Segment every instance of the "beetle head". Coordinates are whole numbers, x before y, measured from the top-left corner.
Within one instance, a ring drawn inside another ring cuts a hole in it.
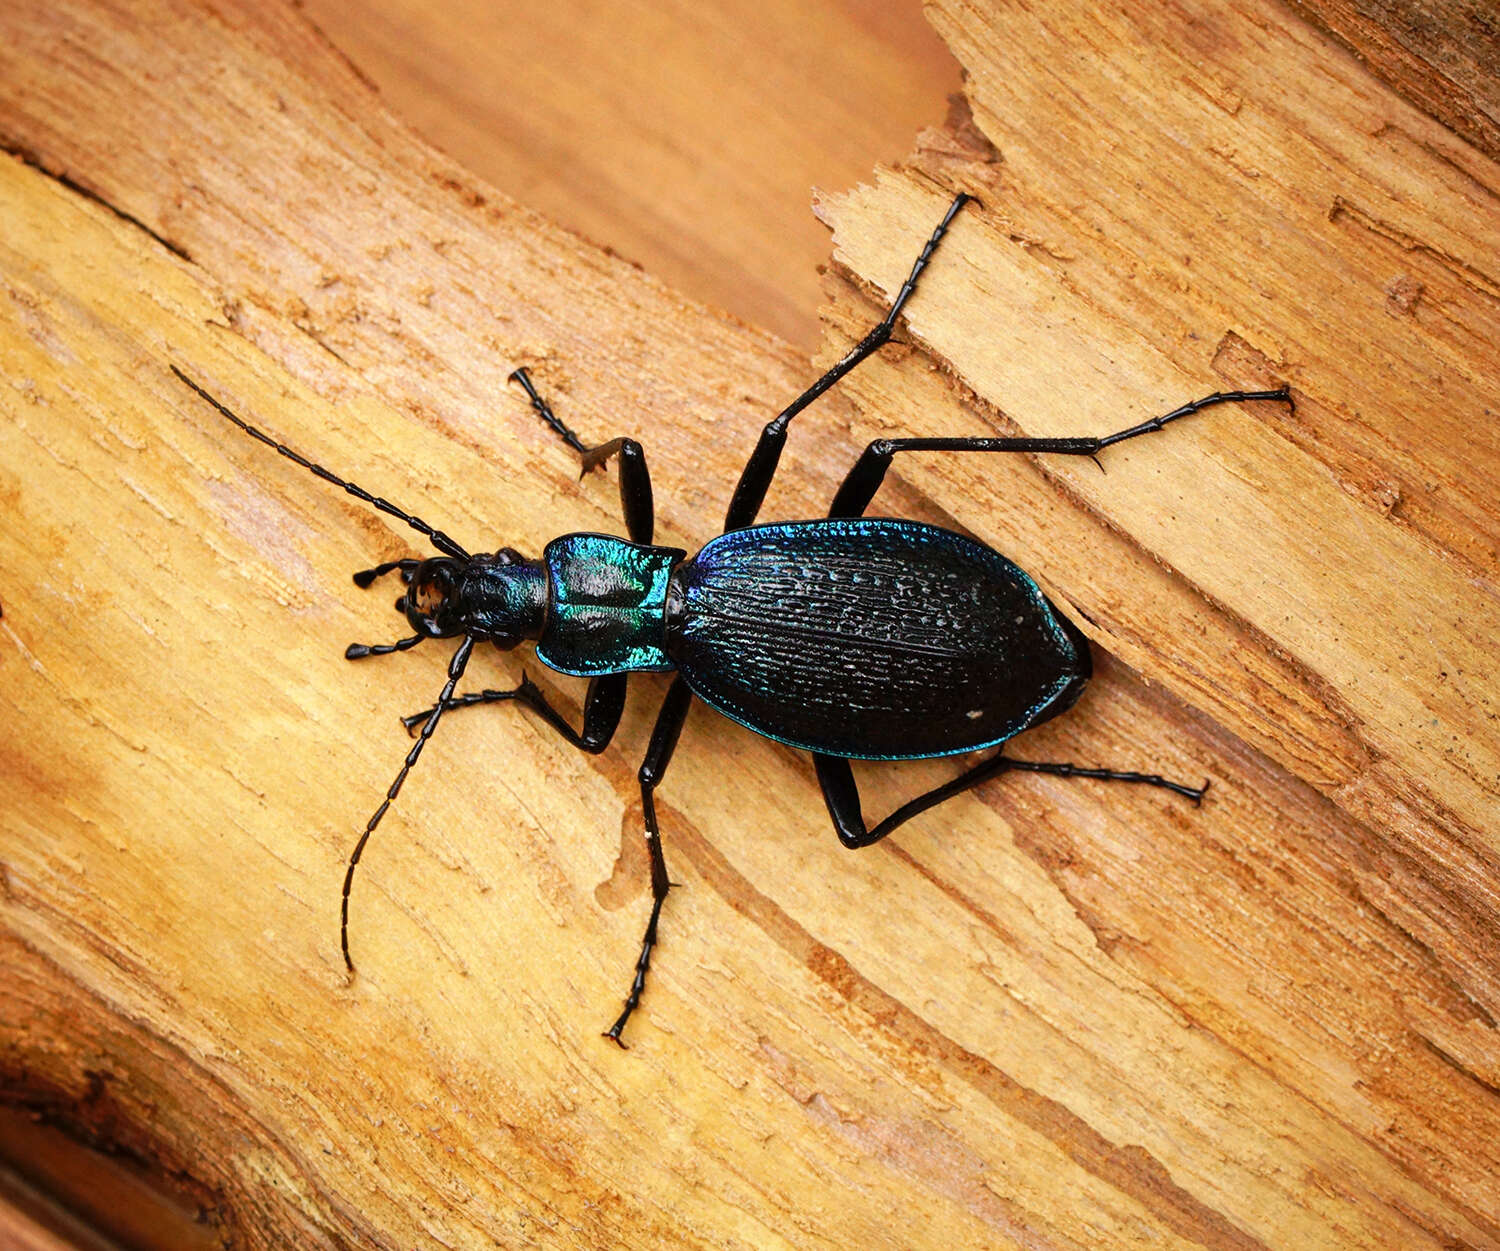
[[[463,633],[461,622],[456,619],[455,604],[452,593],[461,576],[462,563],[452,558],[442,557],[424,560],[415,570],[406,591],[396,604],[404,612],[415,632],[426,637],[450,637]]]
[[[404,612],[414,631],[423,637],[438,638],[466,635],[492,641],[507,650],[526,638],[539,636],[545,608],[546,576],[539,563],[526,560],[514,549],[504,548],[494,553],[476,555],[464,561],[443,556],[426,560],[414,569],[406,591],[396,604]]]

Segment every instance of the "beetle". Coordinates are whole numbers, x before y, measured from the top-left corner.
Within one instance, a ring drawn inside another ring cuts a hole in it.
[[[652,906],[623,1010],[604,1035],[623,1047],[622,1030],[641,1001],[669,882],[654,799],[694,697],[756,733],[809,753],[836,834],[849,849],[872,845],[921,812],[1008,770],[1145,784],[1200,802],[1206,790],[1147,773],[1014,758],[1003,751],[1011,738],[1072,708],[1092,674],[1089,642],[1016,564],[971,537],[915,521],[864,516],[895,455],[912,452],[996,452],[1088,456],[1221,402],[1291,400],[1289,389],[1219,392],[1105,437],[986,437],[877,439],[869,444],[848,472],[825,518],[755,525],[795,416],[891,339],[897,319],[968,196],[960,192],[926,242],[881,322],[765,426],[732,494],[721,533],[690,558],[684,549],[655,545],[652,486],[642,446],[628,437],[589,447],[555,414],[523,368],[511,374],[540,418],[580,457],[583,474],[617,458],[626,538],[592,532],[561,535],[532,560],[509,548],[472,555],[441,530],[317,465],[243,420],[174,365],[176,376],[239,429],[328,482],[423,534],[440,555],[389,561],[353,575],[359,587],[397,571],[406,588],[395,603],[414,633],[392,644],[348,646],[345,657],[360,659],[404,651],[428,639],[459,639],[434,705],[402,720],[416,740],[348,857],[341,899],[341,949],[350,974],[349,899],[359,858],[444,715],[457,708],[510,701],[526,705],[574,747],[596,754],[608,747],[622,716],[629,673],[674,671],[638,774],[650,864]],[[508,650],[530,640],[540,661],[561,673],[590,679],[577,730],[526,676],[513,690],[456,690],[477,642]],[[893,761],[987,751],[994,753],[870,825],[863,814],[850,760]]]

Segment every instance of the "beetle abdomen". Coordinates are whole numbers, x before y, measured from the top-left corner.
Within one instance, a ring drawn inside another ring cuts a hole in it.
[[[696,695],[750,729],[806,750],[854,758],[893,759],[945,755],[994,745],[1071,705],[1090,674],[1087,644],[1020,568],[996,552],[960,534],[905,520],[864,518],[797,522],[747,528],[717,537],[675,574],[684,609],[667,651]]]

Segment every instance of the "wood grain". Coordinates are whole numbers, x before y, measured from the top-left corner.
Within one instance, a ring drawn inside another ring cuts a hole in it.
[[[928,135],[913,163],[824,204],[849,281],[829,279],[829,357],[866,326],[957,184],[980,190],[912,304],[911,337],[799,421],[766,516],[816,516],[864,439],[892,431],[1105,431],[1225,382],[1290,377],[1299,410],[1219,412],[1090,466],[950,460],[906,464],[881,498],[890,511],[966,525],[1026,562],[1104,645],[1096,684],[1074,714],[1027,737],[1018,755],[1136,764],[1215,783],[1207,804],[1045,778],[987,786],[858,856],[836,846],[802,758],[696,711],[660,796],[674,892],[644,1017],[625,1056],[595,1037],[622,993],[647,899],[634,772],[661,682],[643,681],[613,749],[585,760],[523,716],[468,714],[445,725],[366,860],[354,903],[359,977],[346,984],[337,952],[337,889],[351,837],[406,749],[393,715],[426,703],[442,680],[437,651],[350,667],[341,646],[399,632],[387,599],[355,590],[349,571],[410,550],[409,536],[233,433],[167,372],[174,362],[289,442],[464,537],[533,549],[563,529],[614,528],[613,488],[577,470],[503,379],[526,362],[575,429],[640,436],[651,453],[663,539],[691,546],[713,532],[753,433],[808,372],[787,345],[706,310],[509,200],[415,140],[298,14],[278,7],[75,0],[0,14],[0,190],[3,366],[0,707],[24,732],[0,746],[0,1070],[9,1099],[41,1100],[188,1182],[236,1246],[1500,1247],[1500,1054],[1494,1029],[1493,606],[1490,231],[1481,206],[1495,171],[1278,8],[1213,9],[1188,67],[1148,13],[944,7],[939,26],[969,68],[975,123]],[[952,773],[951,762],[865,771],[871,811]],[[1321,89],[1258,95],[1270,62],[1319,65]],[[519,670],[502,659],[473,675],[498,686]]]
[[[967,61],[996,67],[969,80],[979,126],[1001,146],[1005,176],[995,203],[1015,238],[970,243],[969,297],[923,304],[911,326],[981,398],[1028,433],[1053,435],[1128,424],[1189,395],[1193,373],[1228,387],[1284,377],[1296,388],[1298,411],[1200,422],[1167,447],[1132,445],[1119,461],[1149,464],[1152,488],[1065,464],[1047,468],[1104,521],[1127,534],[1167,571],[1151,594],[1125,595],[1109,617],[1084,609],[1102,642],[1215,715],[1427,864],[1422,876],[1481,927],[1457,943],[1444,907],[1417,924],[1426,939],[1451,955],[1455,974],[1488,1011],[1500,1009],[1494,900],[1485,884],[1500,852],[1493,828],[1500,758],[1490,660],[1500,624],[1492,589],[1499,564],[1491,488],[1500,477],[1495,343],[1500,342],[1500,285],[1485,270],[1500,247],[1500,223],[1480,181],[1454,179],[1455,161],[1393,159],[1413,143],[1442,144],[1443,132],[1409,109],[1388,106],[1373,143],[1332,149],[1303,136],[1332,136],[1369,82],[1351,62],[1331,61],[1296,28],[1259,32],[1255,49],[1224,37],[1174,52],[1163,23],[1052,7],[1032,30],[980,20],[961,8],[938,23]],[[903,196],[894,178],[845,202],[852,226],[834,209],[839,255],[893,291],[890,247],[942,201],[913,176]],[[1123,46],[1143,69],[1137,82],[1098,82],[1082,99],[1016,89],[1019,65],[1004,61],[1019,38]],[[1285,87],[1236,95],[1232,114],[1202,93],[1202,82],[1247,78],[1252,55],[1323,75],[1292,121]],[[1090,581],[1088,542],[1051,528],[1027,555],[1075,602],[1085,599],[1061,574]],[[1140,640],[1199,632],[1210,608],[1218,657],[1146,656]],[[1173,213],[1187,184],[1217,207],[1211,268],[1204,269],[1200,228]],[[1281,671],[1228,692],[1219,683],[1258,637]],[[1438,326],[1416,309],[1392,316],[1386,289],[1409,269],[1440,313]],[[967,498],[993,496],[987,465],[941,466]],[[1107,200],[1083,198],[1106,148],[1123,184]],[[1253,179],[1221,153],[1243,151],[1273,127],[1281,143],[1262,150]],[[1011,310],[1003,340],[973,335],[977,307]],[[1098,111],[1132,118],[1130,143],[1097,134]],[[1154,396],[1148,403],[1121,396],[1114,382],[1123,375]],[[899,397],[873,396],[876,412],[902,412]],[[1301,708],[1313,713],[1294,738],[1285,729]],[[1412,198],[1411,181],[1426,174],[1434,186]],[[1177,168],[1160,167],[1170,144],[1182,154]],[[1186,511],[1192,495],[1211,502],[1199,516]],[[1494,178],[1479,157],[1471,175]]]
[[[594,0],[449,1],[438,10],[418,0],[305,0],[304,8],[336,47],[376,84],[390,109],[468,170],[557,221],[630,259],[677,289],[778,335],[811,354],[819,343],[817,270],[827,261],[827,235],[808,211],[809,188],[851,186],[878,162],[898,159],[921,127],[942,121],[946,96],[961,89],[958,66],[914,3],[877,0],[731,0],[634,3]]]
[[[1291,0],[1292,8],[1338,40],[1393,89],[1490,157],[1500,161],[1500,13],[1484,0]]]

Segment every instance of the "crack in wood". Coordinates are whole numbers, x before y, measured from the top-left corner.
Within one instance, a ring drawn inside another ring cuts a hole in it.
[[[1361,208],[1342,195],[1335,195],[1327,217],[1336,224],[1348,221],[1394,243],[1403,250],[1429,257],[1438,263],[1467,288],[1493,301],[1500,302],[1500,283],[1479,268],[1413,235],[1394,224],[1381,219]]]
[[[194,264],[194,259],[185,248],[161,234],[139,218],[113,203],[103,194],[89,187],[63,171],[53,168],[36,152],[7,135],[0,133],[0,149],[72,193],[101,207],[146,235],[175,256],[187,263]]]

